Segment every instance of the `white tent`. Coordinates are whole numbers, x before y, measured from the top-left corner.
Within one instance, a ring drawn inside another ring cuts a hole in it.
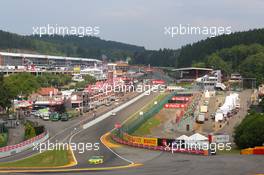
[[[236,108],[236,107],[239,103],[239,95],[237,93],[233,93],[231,94],[225,98],[225,101],[223,105],[219,108],[222,113],[226,116],[227,114],[228,113],[232,111],[232,110]]]
[[[175,140],[185,140],[186,141],[191,139],[189,137],[185,135],[182,135]]]
[[[217,112],[215,115],[215,120],[216,122],[221,121],[224,119],[224,113],[220,112]]]
[[[202,135],[198,133],[196,133],[192,135],[189,137],[189,140],[196,141],[203,141],[208,140],[208,137]]]
[[[204,92],[205,96],[205,98],[210,98],[210,94],[208,90]]]

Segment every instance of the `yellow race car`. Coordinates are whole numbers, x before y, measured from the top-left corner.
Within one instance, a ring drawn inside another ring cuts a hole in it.
[[[102,164],[104,160],[103,161],[103,156],[93,156],[89,158],[88,163],[91,164]]]

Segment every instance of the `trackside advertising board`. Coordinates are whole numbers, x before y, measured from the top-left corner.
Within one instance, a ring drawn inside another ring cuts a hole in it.
[[[164,108],[184,108],[188,106],[185,104],[176,104],[172,103],[168,103],[164,105]]]
[[[155,138],[143,138],[143,144],[149,146],[157,146],[158,142],[157,140],[159,139]]]
[[[229,142],[229,135],[213,135],[212,138],[212,142],[219,143],[225,143]]]
[[[132,136],[126,133],[124,133],[123,138],[126,141],[131,143],[144,145],[147,146],[157,146],[158,144],[157,138],[148,138],[136,136]]]
[[[163,84],[161,85],[165,84],[165,81],[164,80],[152,80],[152,84]]]

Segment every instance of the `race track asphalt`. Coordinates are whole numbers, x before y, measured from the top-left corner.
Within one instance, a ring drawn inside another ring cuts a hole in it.
[[[242,175],[264,173],[264,156],[242,155],[227,155],[205,156],[200,156],[184,154],[159,153],[145,161],[135,163],[142,163],[142,166],[122,169],[101,171],[71,172],[63,172],[58,174],[72,174],[81,175],[85,174],[112,175],[161,175],[159,174],[168,175],[182,174],[195,175],[202,175],[206,174],[221,175],[230,175],[228,174],[237,175]],[[116,116],[112,116],[80,132],[73,137],[72,142],[79,143],[100,143],[100,147],[99,151],[88,151],[84,153],[79,153],[75,150],[75,154],[78,164],[75,168],[99,167],[127,165],[128,163],[114,154],[103,145],[100,141],[101,136],[112,129],[115,123],[124,121],[129,116],[153,99],[153,95],[145,97],[128,107],[118,112]],[[103,155],[105,160],[104,164],[98,165],[88,165],[87,160],[94,155]],[[138,151],[143,157],[149,154],[144,154],[144,150],[138,148]],[[12,174],[37,174],[35,173],[9,173]],[[134,147],[130,154],[134,154],[135,148]],[[55,174],[54,172],[52,173],[40,173],[43,174]],[[128,157],[124,158],[134,161]]]

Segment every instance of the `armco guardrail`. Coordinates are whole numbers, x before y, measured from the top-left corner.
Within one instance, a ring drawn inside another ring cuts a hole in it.
[[[7,146],[0,148],[0,158],[6,157],[19,153],[28,149],[34,146],[32,145],[34,144],[38,144],[42,142],[43,142],[49,138],[49,133],[47,132],[45,132],[37,136],[22,142],[18,144],[14,145]]]
[[[163,151],[171,152],[176,153],[186,153],[200,155],[206,155],[206,151],[202,150],[194,149],[173,149],[172,151],[171,147],[161,146],[155,145],[157,146],[146,144],[148,145],[144,144],[136,143],[129,141],[124,140],[112,134],[111,137],[112,139],[118,143],[130,146],[141,148],[154,150]],[[149,138],[144,138],[147,139],[151,139]]]

